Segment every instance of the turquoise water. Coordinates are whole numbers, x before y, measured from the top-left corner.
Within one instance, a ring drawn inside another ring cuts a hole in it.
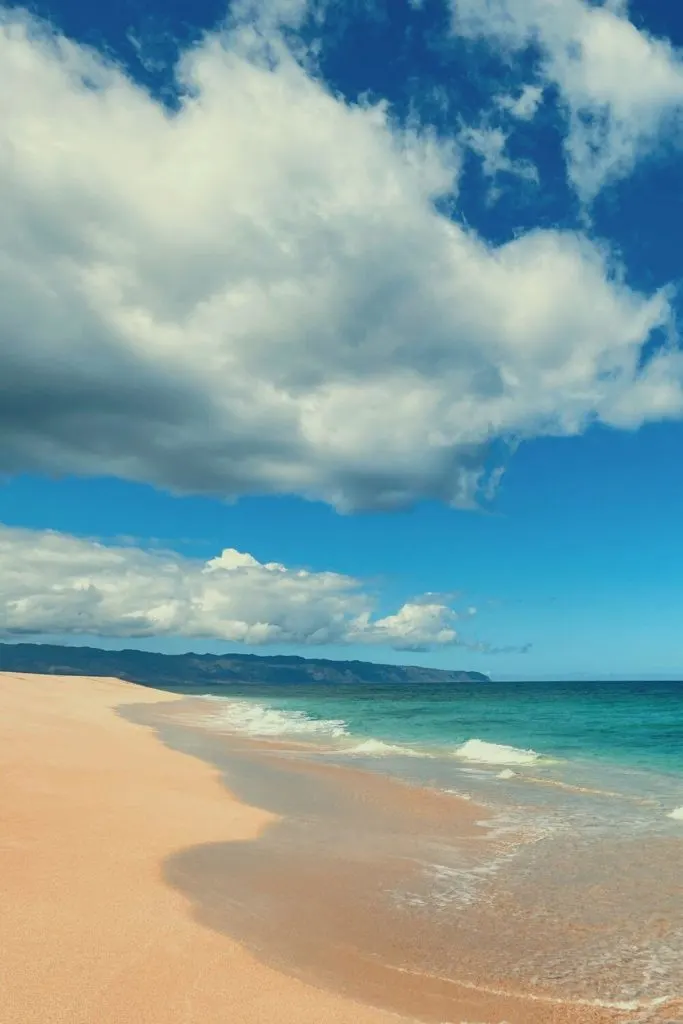
[[[227,734],[226,752],[230,752],[233,733],[285,742],[265,749],[269,785],[277,791],[281,766],[302,757],[401,777],[404,781],[447,791],[482,808],[482,842],[463,846],[454,827],[452,841],[423,839],[414,861],[420,864],[419,892],[399,894],[435,922],[457,921],[466,948],[476,948],[483,929],[487,936],[487,953],[513,977],[530,978],[565,997],[632,1007],[639,1022],[660,1020],[659,1003],[683,993],[683,906],[680,899],[680,871],[683,836],[683,682],[531,682],[432,685],[384,685],[217,686],[206,700],[185,705],[190,724]],[[321,814],[316,803],[302,814],[310,830]]]
[[[598,761],[628,768],[683,775],[683,682],[613,682],[491,683],[403,686],[394,684],[271,686],[215,686],[212,695],[239,699],[226,708],[226,723],[255,736],[294,736],[314,742],[328,741],[343,746],[366,742],[366,752],[372,753],[372,741],[377,741],[376,753],[382,753],[381,743],[409,748],[413,752],[453,753],[474,740],[533,752],[549,759]],[[515,763],[515,754],[489,750],[492,763]],[[477,748],[470,744],[469,756],[476,760]],[[487,748],[480,747],[481,761],[486,761]],[[531,763],[520,754],[517,763]]]

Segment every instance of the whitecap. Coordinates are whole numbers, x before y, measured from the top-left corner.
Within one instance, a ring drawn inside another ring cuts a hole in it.
[[[493,765],[528,765],[536,763],[540,760],[540,755],[529,749],[522,749],[511,746],[493,743],[474,738],[467,741],[455,750],[454,756],[467,761]]]
[[[316,719],[299,710],[291,710],[279,709],[258,701],[235,699],[221,699],[221,707],[213,712],[209,720],[209,724],[256,737],[289,736],[294,735],[324,736],[336,738],[348,735],[346,723],[343,719]]]

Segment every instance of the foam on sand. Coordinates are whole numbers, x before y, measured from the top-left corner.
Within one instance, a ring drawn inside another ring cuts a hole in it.
[[[344,748],[344,753],[371,756],[395,756],[414,757],[421,758],[434,756],[426,751],[419,750],[398,744],[389,743],[378,739],[371,738],[360,742],[352,747]]]
[[[675,809],[670,812],[667,816],[672,819],[677,820],[683,821],[683,806]]]

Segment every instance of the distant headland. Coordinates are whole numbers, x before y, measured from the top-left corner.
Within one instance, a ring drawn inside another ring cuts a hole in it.
[[[437,683],[490,682],[489,678],[482,673],[457,670],[452,671],[405,665],[389,665],[358,661],[339,661],[291,656],[270,656],[230,653],[220,655],[191,653],[172,655],[136,650],[110,650],[31,643],[0,644],[0,671],[64,675],[110,676],[153,687],[199,689],[230,682],[259,684],[314,683]]]

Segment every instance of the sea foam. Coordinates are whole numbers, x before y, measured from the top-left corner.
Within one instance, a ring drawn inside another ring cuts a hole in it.
[[[257,701],[219,698],[215,701],[221,705],[211,716],[211,724],[256,737],[290,736],[295,735],[338,738],[348,735],[345,721],[341,719],[316,719],[299,710],[287,710],[274,708]],[[207,694],[207,699],[216,699]]]
[[[344,748],[344,753],[351,754],[357,754],[369,756],[386,756],[429,757],[434,756],[427,752],[398,744],[387,743],[381,740],[371,738],[362,741],[349,748]]]
[[[540,755],[533,750],[516,748],[512,746],[498,744],[473,738],[462,744],[453,754],[460,759],[483,764],[496,765],[529,765],[537,763],[540,759]]]
[[[675,809],[668,814],[668,817],[672,819],[677,820],[683,821],[683,806]]]

